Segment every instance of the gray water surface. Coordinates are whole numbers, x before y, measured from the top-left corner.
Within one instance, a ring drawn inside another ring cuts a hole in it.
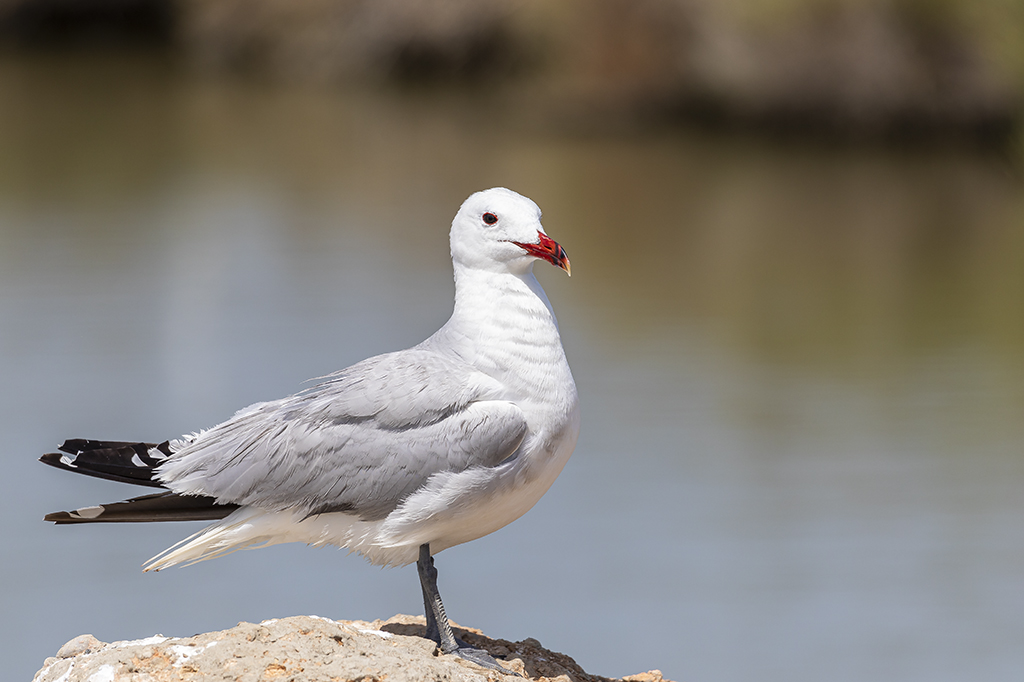
[[[999,162],[961,151],[891,152],[823,148],[677,133],[588,137],[507,120],[488,93],[379,93],[293,89],[192,77],[155,60],[36,58],[0,59],[0,432],[4,437],[1,507],[4,522],[0,598],[8,629],[0,644],[10,679],[27,679],[67,640],[86,631],[105,641],[198,632],[298,613],[369,620],[422,610],[414,568],[380,570],[340,551],[284,545],[154,574],[141,574],[142,562],[202,526],[194,524],[56,528],[40,521],[45,512],[124,498],[145,490],[64,474],[34,461],[65,438],[162,439],[215,424],[246,404],[299,391],[304,382],[376,353],[412,346],[444,323],[453,294],[446,230],[460,202],[474,190],[501,184],[533,197],[545,211],[545,227],[572,256],[573,278],[540,263],[536,270],[556,310],[583,404],[583,431],[574,457],[547,496],[525,517],[491,536],[438,555],[441,589],[454,620],[511,640],[534,637],[600,675],[621,676],[656,667],[678,681],[891,681],[1018,680],[1024,668],[1024,190]]]

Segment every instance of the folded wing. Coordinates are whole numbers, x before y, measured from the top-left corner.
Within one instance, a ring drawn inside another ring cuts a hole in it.
[[[160,483],[178,494],[208,496],[218,503],[250,506],[277,511],[289,509],[308,515],[339,511],[354,514],[366,520],[382,519],[434,474],[498,465],[514,455],[528,430],[524,412],[514,403],[500,398],[500,387],[487,376],[454,359],[423,349],[413,349],[371,358],[339,372],[308,391],[277,401],[250,406],[229,420],[198,435],[157,468]]]

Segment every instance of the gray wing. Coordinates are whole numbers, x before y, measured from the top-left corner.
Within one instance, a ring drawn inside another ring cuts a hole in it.
[[[527,432],[525,414],[512,402],[494,399],[499,390],[494,380],[461,363],[427,350],[413,349],[371,358],[348,368],[308,391],[277,401],[249,406],[224,423],[197,435],[161,465],[158,477],[169,489],[182,494],[211,496],[219,503],[255,506],[272,510],[294,509],[307,515],[343,510],[368,520],[383,518],[435,473],[495,466],[515,453]]]

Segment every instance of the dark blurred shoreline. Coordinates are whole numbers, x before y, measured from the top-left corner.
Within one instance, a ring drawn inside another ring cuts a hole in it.
[[[456,89],[469,92],[504,115],[594,130],[679,126],[854,143],[875,142],[918,145],[955,144],[1003,149],[1019,145],[1024,57],[1013,40],[1024,33],[1024,16],[1000,16],[1007,8],[993,0],[971,3],[969,9],[940,0],[896,0],[855,3],[838,0],[772,0],[762,3],[702,0],[610,0],[545,3],[535,0],[262,0],[1,0],[0,5],[0,49],[9,52],[116,50],[163,52],[200,73],[246,73],[274,81],[326,85],[369,83],[428,91]]]

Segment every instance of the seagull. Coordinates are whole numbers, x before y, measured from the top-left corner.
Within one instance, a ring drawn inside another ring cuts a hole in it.
[[[540,208],[530,199],[502,187],[472,194],[461,206],[449,231],[455,283],[454,310],[448,322],[422,343],[405,350],[374,356],[327,376],[316,385],[282,399],[250,405],[219,425],[159,444],[72,439],[39,459],[47,465],[95,477],[163,489],[155,494],[44,516],[56,524],[198,520],[217,521],[146,562],[146,572],[216,558],[237,550],[290,542],[336,546],[360,553],[374,565],[401,566],[416,562],[424,600],[427,633],[442,650],[496,671],[510,672],[486,653],[455,638],[437,588],[433,554],[499,530],[528,511],[552,485],[576,445],[580,422],[577,390],[564,353],[553,309],[532,270],[540,259],[571,273],[566,251],[543,231]]]

